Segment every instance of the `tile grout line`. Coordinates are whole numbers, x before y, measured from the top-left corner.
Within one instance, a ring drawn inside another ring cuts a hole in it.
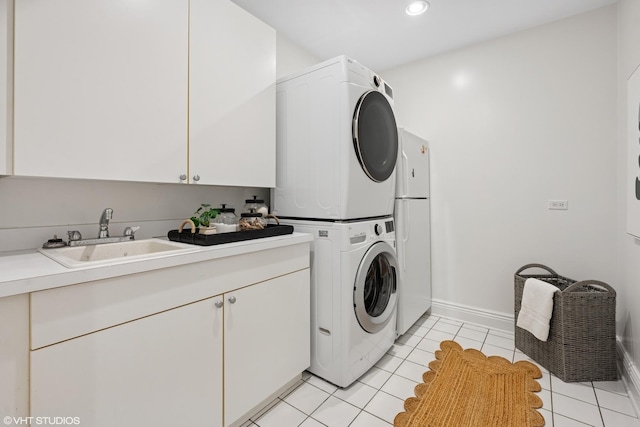
[[[364,407],[370,403],[378,392],[382,391],[381,389],[377,389],[369,385],[358,380],[354,382],[358,382],[366,386],[373,388],[376,392],[363,406],[363,408],[359,408],[359,407],[335,395],[336,392],[341,389],[339,387],[331,393],[329,395],[314,411],[314,412],[332,396],[339,400],[352,406],[360,410],[354,419],[349,425],[353,424],[358,417],[362,412],[367,412],[368,414],[380,419],[385,422],[387,421],[365,410]],[[312,416],[313,413],[306,418],[311,418],[321,424],[327,426]],[[324,390],[318,387],[313,384],[309,383],[312,386],[326,393],[329,393]]]
[[[594,385],[593,387],[593,382],[591,382],[592,391],[593,391],[596,401],[596,402],[602,423],[603,427],[607,427],[606,426],[604,418],[602,411],[602,409],[600,406],[599,400]]]

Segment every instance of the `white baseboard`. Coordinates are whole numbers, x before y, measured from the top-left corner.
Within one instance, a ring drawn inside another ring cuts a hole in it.
[[[631,402],[635,409],[636,415],[640,417],[640,374],[637,369],[630,356],[625,350],[622,343],[619,338],[617,342],[618,366],[625,386],[629,395]]]
[[[449,317],[466,322],[473,323],[495,329],[514,332],[514,316],[510,314],[488,310],[478,308],[449,302],[437,299],[432,300],[431,314],[439,316]]]
[[[436,299],[432,300],[431,314],[437,316],[449,317],[454,319],[476,324],[491,328],[514,332],[514,316],[510,314],[492,311]],[[617,341],[617,359],[618,366],[621,376],[637,415],[640,417],[640,373],[619,339]]]

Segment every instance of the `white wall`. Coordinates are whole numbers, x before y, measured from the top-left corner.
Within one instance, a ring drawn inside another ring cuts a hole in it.
[[[600,279],[617,286],[615,250],[616,180],[616,7],[612,6],[463,49],[423,60],[380,73],[395,90],[395,103],[399,125],[429,140],[431,151],[432,179],[432,249],[434,312],[444,314],[453,306],[460,316],[464,310],[481,311],[508,326],[513,317],[513,274],[522,265],[534,262],[546,264],[561,274],[577,279]],[[568,199],[569,210],[564,211],[547,210],[547,200]]]
[[[0,252],[36,248],[55,234],[66,240],[68,230],[79,230],[85,238],[97,237],[98,233],[98,223],[103,210],[109,206],[115,211],[110,226],[111,235],[121,235],[125,227],[138,225],[142,227],[136,234],[136,238],[146,238],[166,235],[169,230],[178,228],[183,219],[188,218],[203,202],[216,206],[223,203],[235,208],[238,214],[242,211],[244,200],[255,194],[268,199],[268,190],[256,188],[224,187],[178,184],[159,184],[124,182],[7,177],[0,179]]]
[[[277,79],[281,78],[322,61],[294,42],[281,34],[277,32],[276,43],[277,60],[276,67],[276,77]]]
[[[619,58],[618,91],[619,95],[618,112],[618,141],[617,150],[618,160],[617,193],[618,220],[616,230],[620,276],[617,303],[618,325],[618,334],[625,352],[625,366],[630,373],[631,389],[635,393],[636,401],[640,403],[640,373],[638,367],[640,360],[640,240],[626,234],[626,205],[627,165],[626,161],[627,149],[627,129],[626,116],[627,101],[626,92],[627,80],[640,65],[640,3],[636,0],[621,0],[618,4],[618,22]]]
[[[5,177],[0,179],[0,252],[37,248],[54,235],[67,239],[66,230],[79,230],[85,238],[97,236],[99,219],[104,208],[110,207],[114,209],[114,216],[110,227],[112,236],[121,234],[126,226],[138,225],[142,227],[136,234],[138,238],[165,236],[169,230],[177,228],[184,218],[188,218],[201,203],[208,203],[217,206],[222,203],[234,207],[239,215],[246,200],[255,194],[269,201],[269,190],[265,188],[251,188],[173,184],[158,184],[125,182]],[[317,59],[286,38],[277,36],[277,75],[281,77],[318,62]]]

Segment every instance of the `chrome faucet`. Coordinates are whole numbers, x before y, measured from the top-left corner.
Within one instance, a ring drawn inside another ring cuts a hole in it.
[[[110,237],[109,232],[109,222],[112,218],[113,214],[113,209],[107,207],[102,213],[99,224],[99,233],[97,238],[83,239],[79,231],[68,231],[69,240],[68,245],[73,246],[96,245],[96,244],[121,242],[135,240],[135,232],[141,227],[137,226],[131,227],[126,227],[122,236],[118,236]]]
[[[109,222],[112,218],[113,213],[113,209],[107,207],[103,212],[100,219],[99,227],[99,233],[98,238],[105,238],[109,237],[109,232],[108,225],[109,227]]]

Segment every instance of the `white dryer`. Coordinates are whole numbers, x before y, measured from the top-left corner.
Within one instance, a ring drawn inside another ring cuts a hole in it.
[[[277,163],[276,186],[273,191],[272,210],[278,217],[347,220],[387,216],[393,214],[395,185],[395,167],[398,149],[398,133],[393,107],[393,92],[391,87],[372,71],[346,56],[340,56],[278,81],[276,88],[277,110]]]
[[[314,238],[311,247],[311,363],[309,371],[341,387],[347,387],[372,367],[392,346],[396,337],[397,269],[394,223],[392,216],[382,219],[346,222],[333,222],[294,220],[282,221],[295,226],[295,231],[313,234]]]

